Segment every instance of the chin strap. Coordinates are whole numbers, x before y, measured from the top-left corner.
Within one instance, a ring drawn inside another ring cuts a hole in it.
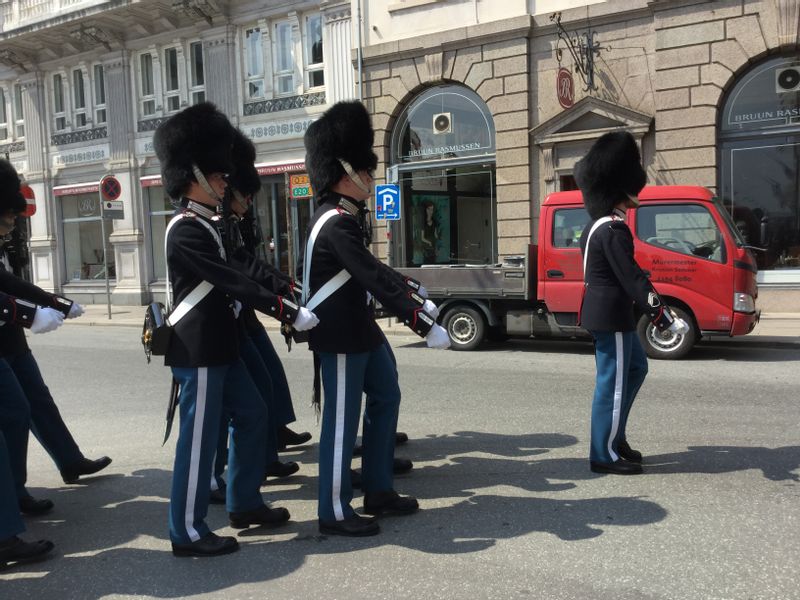
[[[214,200],[218,203],[217,212],[221,211],[223,200],[213,189],[210,185],[202,172],[196,164],[192,164],[192,171],[198,183],[205,192]]]
[[[372,195],[372,191],[361,179],[350,164],[342,159],[338,159],[340,164],[344,169],[350,180],[362,191],[367,194]]]

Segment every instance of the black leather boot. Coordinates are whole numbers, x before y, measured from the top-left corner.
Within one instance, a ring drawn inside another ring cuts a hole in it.
[[[229,513],[230,523],[231,527],[237,529],[244,529],[252,525],[271,527],[277,527],[282,525],[289,521],[290,517],[290,513],[287,509],[282,507],[272,508],[263,504],[262,506],[250,511]]]
[[[230,536],[219,536],[211,532],[196,542],[185,544],[180,544],[172,543],[172,551],[174,556],[179,557],[198,557],[217,556],[232,553],[239,549],[239,545],[236,539]]]
[[[4,567],[9,565],[29,563],[45,559],[49,553],[53,550],[54,544],[48,540],[40,540],[33,542],[26,542],[17,536],[13,536],[4,540],[0,540],[0,566]]]
[[[642,463],[643,459],[642,453],[638,451],[631,448],[626,440],[621,442],[618,447],[618,453],[620,457],[629,462],[640,464]]]
[[[407,515],[416,512],[419,508],[418,502],[415,497],[407,496],[402,496],[392,489],[388,491],[365,493],[364,502],[364,513],[377,516],[384,515]]]
[[[644,473],[641,465],[623,460],[618,460],[613,462],[608,462],[590,461],[590,468],[593,473],[602,473],[624,475],[631,475]]]
[[[319,520],[319,529],[320,533],[330,535],[337,535],[353,537],[360,537],[376,535],[380,532],[380,528],[377,522],[372,518],[365,517],[355,514],[350,517],[341,521],[329,521]]]
[[[84,457],[77,463],[61,470],[61,475],[64,482],[68,484],[76,483],[81,476],[94,474],[102,470],[112,463],[112,459],[106,456],[93,460]]]

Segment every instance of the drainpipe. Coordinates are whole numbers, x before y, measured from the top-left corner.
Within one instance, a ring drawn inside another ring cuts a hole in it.
[[[358,97],[359,101],[363,102],[362,80],[363,76],[362,53],[362,27],[361,4],[361,0],[357,0],[357,60],[358,82]]]

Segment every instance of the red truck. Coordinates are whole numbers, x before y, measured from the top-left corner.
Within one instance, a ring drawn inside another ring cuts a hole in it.
[[[695,186],[648,186],[640,193],[641,206],[628,210],[628,223],[634,236],[636,261],[648,274],[661,296],[692,328],[685,336],[659,332],[643,316],[637,331],[649,357],[675,360],[686,355],[700,337],[746,335],[758,323],[756,261],[727,211],[708,189]],[[589,220],[579,191],[553,193],[541,204],[537,244],[530,245],[527,257],[509,257],[504,263],[492,265],[432,265],[398,270],[421,281],[440,308],[440,321],[447,329],[455,350],[473,350],[485,339],[501,340],[510,337],[581,337],[589,335],[576,324],[583,285],[579,238]]]

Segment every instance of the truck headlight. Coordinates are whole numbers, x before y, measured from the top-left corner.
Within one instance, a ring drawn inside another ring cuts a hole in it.
[[[753,297],[747,293],[735,292],[734,295],[733,308],[734,312],[751,313],[755,312],[755,301]]]

